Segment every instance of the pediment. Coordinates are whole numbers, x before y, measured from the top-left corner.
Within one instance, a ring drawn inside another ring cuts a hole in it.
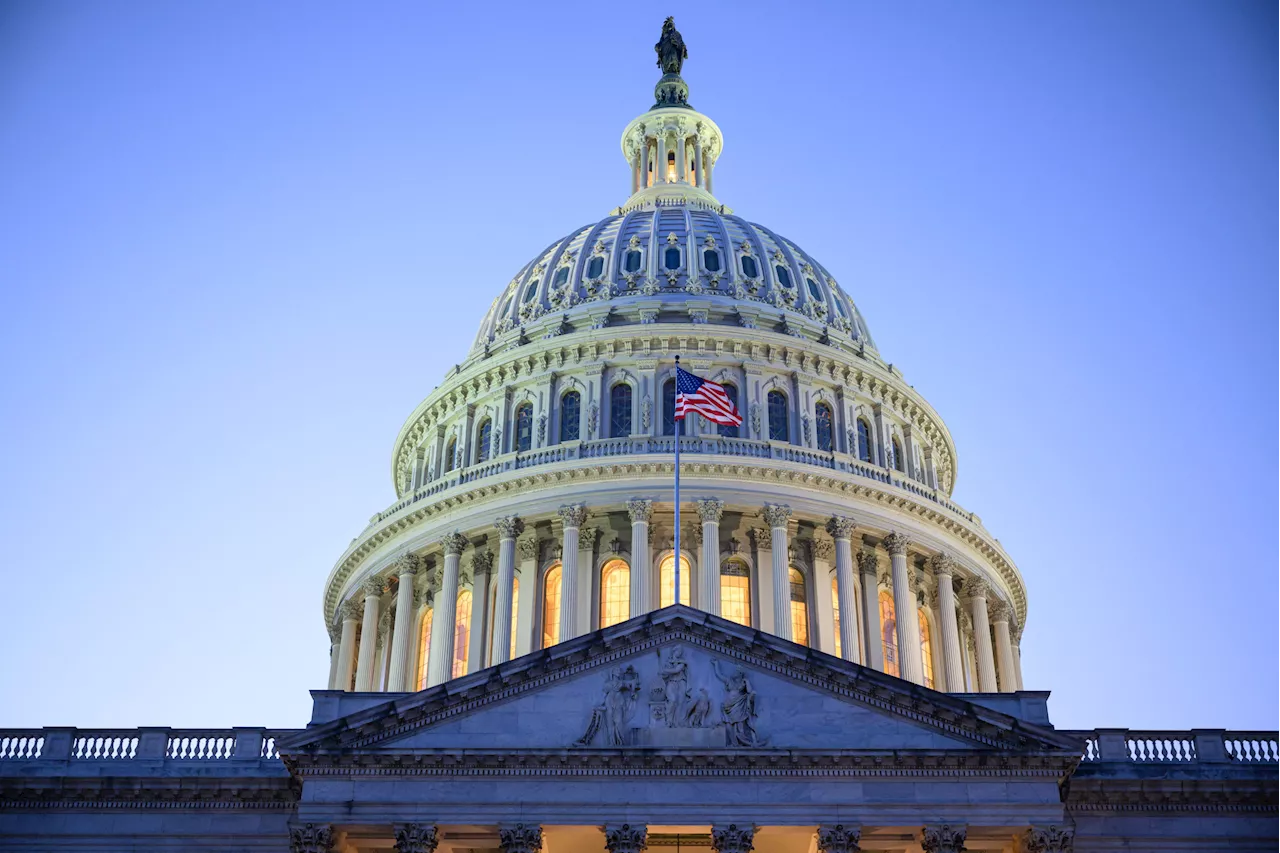
[[[1075,752],[1078,745],[1051,730],[815,651],[687,607],[673,606],[411,695],[400,697],[312,727],[280,744],[283,754],[497,752],[509,755],[555,751],[671,751],[710,754],[801,752],[880,754],[900,752],[943,753],[982,751],[1041,753]]]

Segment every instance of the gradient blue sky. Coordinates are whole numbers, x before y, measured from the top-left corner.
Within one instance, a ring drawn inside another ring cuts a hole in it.
[[[0,8],[0,558],[6,601],[0,635],[0,725],[302,725],[328,672],[321,589],[331,565],[370,516],[392,502],[389,450],[403,419],[467,350],[485,308],[523,263],[551,241],[623,201],[630,176],[617,145],[624,124],[652,104],[655,43],[666,9],[619,2],[569,5],[12,1]],[[715,185],[725,204],[797,241],[829,268],[860,306],[882,351],[945,417],[960,451],[956,500],[979,515],[1022,567],[1031,598],[1022,656],[1028,688],[1051,689],[1053,721],[1065,727],[1277,727],[1277,22],[1274,2],[1124,2],[915,4],[678,4],[692,103],[718,121],[728,140]]]

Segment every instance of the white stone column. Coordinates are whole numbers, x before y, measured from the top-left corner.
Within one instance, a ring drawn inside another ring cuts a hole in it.
[[[367,692],[373,689],[374,666],[377,648],[377,631],[378,627],[380,599],[384,589],[384,581],[380,578],[369,578],[361,585],[364,596],[364,611],[356,671],[356,684],[355,688],[357,692]]]
[[[327,682],[327,689],[334,689],[337,682],[337,674],[339,657],[341,630],[341,625],[329,625],[328,632],[331,640],[330,657],[330,664]]]
[[[419,569],[419,559],[414,554],[406,554],[396,559],[392,567],[398,578],[399,585],[396,598],[396,611],[393,629],[390,668],[388,679],[388,691],[401,693],[407,689],[408,673],[407,660],[411,652],[414,616],[414,588],[415,576]]]
[[[341,606],[341,617],[342,621],[341,636],[338,653],[338,666],[333,687],[345,691],[352,690],[353,663],[355,656],[356,631],[360,621],[360,606],[357,602],[349,601]]]
[[[835,554],[835,543],[829,538],[816,531],[810,543],[812,562],[813,588],[812,595],[813,613],[817,618],[810,620],[816,629],[811,638],[810,646],[828,654],[836,656],[836,643],[834,619],[834,606],[832,592],[832,565]],[[842,612],[842,622],[847,620]],[[856,615],[853,622],[856,626]]]
[[[882,542],[891,555],[891,568],[899,657],[900,677],[917,684],[924,684],[922,657],[919,633],[917,600],[912,587],[906,552],[910,544],[909,537],[893,531]]]
[[[706,168],[705,188],[709,194],[710,193],[714,194],[713,185],[713,170],[714,164],[712,156],[709,151],[707,155]]]
[[[688,177],[687,172],[688,166],[686,156],[686,139],[683,131],[679,131],[677,142],[677,180],[688,182]]]
[[[763,513],[771,534],[771,575],[773,586],[773,611],[775,635],[787,640],[793,640],[790,600],[788,522],[792,511],[788,505],[766,504]]]
[[[996,643],[996,655],[998,663],[998,685],[1000,692],[1013,692],[1017,690],[1016,666],[1014,660],[1009,623],[1010,615],[1010,606],[1002,600],[996,599],[989,607]]]
[[[666,183],[667,165],[666,136],[664,131],[659,131],[656,142],[655,171],[655,184]]]
[[[697,509],[702,522],[702,548],[699,571],[699,608],[708,613],[719,615],[721,611],[720,594],[720,566],[719,525],[723,512],[723,501],[713,498],[697,500]]]
[[[467,669],[468,674],[485,668],[485,653],[489,634],[489,591],[494,559],[493,552],[485,550],[474,553],[472,559],[472,603],[469,626]]]
[[[1012,651],[1014,662],[1016,681],[1016,689],[1020,691],[1024,689],[1023,680],[1023,675],[1021,667],[1020,652],[1021,628],[1018,624],[1011,623],[1010,627],[1012,634]]]
[[[649,524],[652,512],[652,501],[645,499],[634,499],[626,502],[631,524],[630,609],[631,618],[650,612],[654,609],[651,594],[651,576],[652,572],[649,537]]]
[[[972,617],[979,683],[979,691],[985,693],[993,693],[998,691],[987,605],[988,586],[982,578],[973,577],[964,581],[963,592],[969,604]]]
[[[865,660],[859,651],[857,626],[858,618],[855,603],[852,540],[855,530],[855,525],[852,519],[845,517],[833,517],[828,524],[828,529],[835,540],[835,549],[837,600],[841,618],[840,623],[841,657],[846,660],[863,664]]]
[[[942,656],[944,678],[942,688],[948,692],[958,693],[965,691],[960,643],[960,635],[956,612],[956,603],[953,582],[954,561],[948,554],[934,554],[929,561],[937,582],[937,606],[941,632]]]
[[[701,135],[694,136],[695,160],[696,168],[695,181],[695,185],[705,189],[706,185],[705,176],[705,164],[703,156],[703,149]]]
[[[456,609],[459,583],[460,555],[467,542],[466,538],[456,531],[443,537],[442,542],[444,553],[441,587],[434,598],[431,642],[428,664],[428,686],[434,686],[450,679],[452,675],[456,626]]]
[[[883,641],[880,615],[878,577],[879,573],[879,562],[876,553],[861,550],[857,555],[861,580],[864,630],[864,664],[878,671],[884,672]]]
[[[519,566],[519,576],[521,583],[514,629],[516,633],[515,656],[519,657],[529,653],[538,646],[535,610],[540,598],[539,593],[538,561],[540,546],[537,538],[533,535],[518,539],[516,547]]]
[[[561,568],[560,617],[560,641],[563,642],[578,636],[577,621],[578,565],[580,528],[586,518],[586,505],[578,504],[560,507],[559,512],[563,528]]]
[[[490,659],[492,665],[498,665],[510,659],[511,642],[512,600],[514,594],[516,539],[523,530],[523,523],[516,515],[498,518],[495,525],[499,532],[499,550],[494,613],[493,642]]]

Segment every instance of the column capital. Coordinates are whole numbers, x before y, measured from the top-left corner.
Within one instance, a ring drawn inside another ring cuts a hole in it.
[[[633,499],[627,501],[626,505],[630,519],[632,523],[648,523],[651,517],[653,506],[652,500],[646,499]]]
[[[609,853],[640,853],[647,848],[647,827],[643,825],[633,825],[624,823],[620,825],[615,824],[602,827],[605,837],[605,845]]]
[[[1060,828],[1054,824],[1047,827],[1032,827],[1025,832],[1021,838],[1022,848],[1027,853],[1071,853],[1074,846],[1074,830],[1067,828]]]
[[[487,550],[474,552],[471,559],[471,567],[473,578],[478,575],[483,574],[487,574],[492,570],[494,559],[493,553]]]
[[[539,853],[542,847],[543,839],[542,825],[518,823],[499,827],[500,846],[504,853]]]
[[[930,556],[927,562],[930,569],[939,577],[945,576],[949,577],[953,574],[955,566],[955,561],[948,553],[942,552]]]
[[[587,514],[587,509],[585,504],[576,504],[559,507],[558,513],[565,528],[579,528],[585,522]]]
[[[755,826],[748,826],[740,827],[735,824],[713,826],[711,834],[712,838],[712,846],[716,853],[749,853],[753,850],[754,834]]]
[[[339,609],[342,621],[360,621],[363,607],[362,603],[354,600],[350,600],[343,603]]]
[[[997,597],[991,597],[988,602],[989,619],[994,623],[1003,621],[1007,623],[1010,618],[1011,608],[1004,600]]]
[[[860,827],[838,824],[819,826],[817,833],[817,849],[822,853],[853,853],[860,850]]]
[[[893,556],[905,556],[910,545],[911,541],[907,535],[894,531],[883,538],[881,545]]]
[[[856,525],[853,519],[846,517],[835,516],[828,521],[827,528],[829,533],[837,540],[844,539],[851,540],[856,531]]]
[[[815,536],[811,544],[811,552],[814,560],[822,560],[830,562],[834,556],[835,550],[835,544],[833,540],[822,536]]]
[[[407,553],[398,557],[390,564],[393,571],[397,576],[412,575],[416,574],[420,566],[420,560],[416,555]]]
[[[453,555],[460,555],[462,551],[467,545],[467,539],[458,530],[443,536],[441,540],[442,547],[446,556]]]
[[[792,510],[788,505],[782,504],[765,504],[763,508],[763,515],[767,523],[771,529],[785,529],[792,514]]]
[[[331,825],[307,823],[302,827],[290,829],[290,845],[291,853],[330,853],[334,847],[334,835]]]
[[[767,550],[772,548],[772,531],[768,528],[753,528],[751,532],[757,548],[761,550]]]
[[[500,539],[514,539],[523,531],[524,527],[523,521],[517,515],[509,515],[497,519],[494,523],[500,534]]]
[[[863,574],[878,575],[879,563],[877,555],[873,552],[869,551],[859,551],[856,556],[859,571]]]
[[[962,853],[965,849],[966,827],[943,824],[944,825],[924,826],[921,831],[921,843],[924,853]]]
[[[701,499],[696,502],[698,513],[703,523],[719,523],[722,518],[724,505],[722,500],[715,498],[709,498],[705,499]]]
[[[361,590],[366,599],[372,597],[380,597],[385,590],[385,582],[383,578],[379,577],[371,577],[362,582],[361,586]]]
[[[990,587],[984,579],[978,576],[974,576],[964,580],[962,588],[962,594],[965,600],[972,600],[978,598],[985,600],[989,597]]]
[[[539,548],[539,543],[537,537],[528,537],[518,540],[517,545],[517,551],[518,557],[522,560],[537,560]]]
[[[437,826],[433,824],[424,824],[409,823],[405,824],[397,824],[394,829],[395,839],[395,848],[398,853],[434,853],[438,845],[438,833]]]

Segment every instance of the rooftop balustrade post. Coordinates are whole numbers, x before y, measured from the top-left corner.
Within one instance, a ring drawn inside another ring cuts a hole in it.
[[[142,727],[138,730],[138,742],[135,756],[136,760],[149,760],[162,761],[166,757],[169,743],[170,729],[166,727]]]
[[[39,758],[41,760],[70,760],[72,752],[72,747],[76,734],[76,729],[72,727],[45,727],[42,732],[43,743]]]
[[[1192,729],[1191,733],[1196,755],[1196,762],[1227,762],[1233,760],[1226,749],[1225,740],[1225,729]]]
[[[1096,730],[1098,750],[1098,761],[1130,761],[1131,759],[1127,743],[1128,729],[1100,729]]]
[[[233,727],[234,743],[232,759],[238,761],[256,761],[261,758],[264,738],[264,729],[260,728],[238,727]]]

